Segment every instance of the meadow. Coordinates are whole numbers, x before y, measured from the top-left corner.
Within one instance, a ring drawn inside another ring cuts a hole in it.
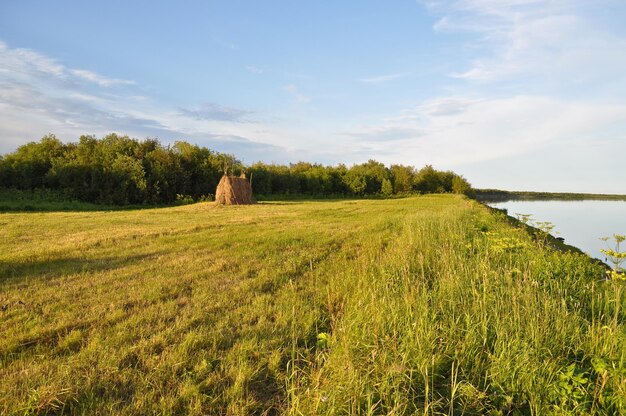
[[[460,195],[427,195],[387,200],[274,201],[243,207],[217,207],[210,203],[152,209],[51,212],[4,212],[0,216],[0,414],[180,415],[267,414],[320,415],[595,414],[626,414],[626,306],[620,282],[605,279],[605,268],[579,253],[554,250],[540,233],[531,234],[501,214]]]

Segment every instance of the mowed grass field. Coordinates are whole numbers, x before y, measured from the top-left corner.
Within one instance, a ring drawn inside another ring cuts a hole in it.
[[[557,252],[478,203],[458,196],[433,195],[391,200],[273,202],[244,207],[216,207],[208,203],[171,208],[124,211],[0,213],[0,414],[65,414],[114,415],[377,414],[626,414],[626,306],[620,283],[604,280],[604,269],[580,254]]]

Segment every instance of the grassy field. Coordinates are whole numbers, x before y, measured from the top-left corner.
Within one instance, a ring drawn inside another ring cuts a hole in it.
[[[57,211],[90,211],[99,210],[128,209],[128,207],[112,206],[102,205],[74,200],[64,195],[60,192],[46,189],[27,190],[7,189],[0,187],[0,213],[5,212],[34,212]],[[135,209],[138,207],[130,207]]]
[[[169,208],[125,211],[2,213],[0,221],[0,414],[210,414],[319,414],[400,415],[419,414],[626,414],[626,306],[621,286],[603,279],[604,269],[580,254],[555,252],[544,241],[508,224],[505,217],[463,197],[435,195],[391,200],[269,202],[247,207],[216,207],[208,203]]]

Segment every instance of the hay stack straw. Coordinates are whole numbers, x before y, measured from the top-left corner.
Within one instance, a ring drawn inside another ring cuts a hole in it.
[[[229,205],[238,205],[253,204],[252,195],[252,190],[250,182],[246,178],[244,173],[240,177],[223,175],[217,187],[215,198],[216,204]]]

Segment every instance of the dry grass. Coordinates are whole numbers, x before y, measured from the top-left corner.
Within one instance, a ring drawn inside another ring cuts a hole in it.
[[[252,188],[250,183],[245,177],[239,177],[223,175],[218,185],[215,196],[215,201],[217,204],[228,205],[246,205],[253,204],[252,193]]]

